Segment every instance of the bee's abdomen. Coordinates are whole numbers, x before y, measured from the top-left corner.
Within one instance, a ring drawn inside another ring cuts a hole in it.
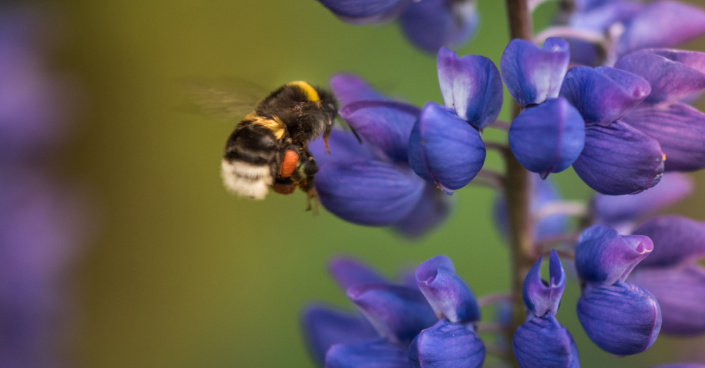
[[[243,122],[235,130],[229,138],[226,144],[224,157],[222,163],[222,175],[225,187],[234,193],[256,199],[263,199],[266,195],[269,187],[273,182],[273,170],[276,165],[277,141],[271,130],[260,125]]]

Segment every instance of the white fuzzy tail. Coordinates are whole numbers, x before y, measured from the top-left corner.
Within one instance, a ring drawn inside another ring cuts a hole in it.
[[[224,159],[221,165],[222,169],[221,173],[225,187],[230,191],[242,196],[245,196],[254,199],[264,199],[268,191],[269,187],[273,182],[269,166],[258,166],[238,161],[234,161],[230,162]]]

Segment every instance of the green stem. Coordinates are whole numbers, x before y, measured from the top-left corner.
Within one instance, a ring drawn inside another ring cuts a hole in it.
[[[510,232],[511,288],[513,303],[513,313],[512,324],[505,334],[509,343],[516,328],[524,322],[526,316],[522,298],[522,286],[525,277],[537,257],[532,239],[533,238],[529,208],[530,204],[530,180],[527,169],[523,168],[510,151],[505,151],[504,156],[506,164],[506,181],[504,194],[506,199],[509,220]],[[533,36],[530,11],[527,0],[506,0],[508,19],[511,39],[519,38],[531,41]],[[507,355],[507,363],[518,366],[510,349]],[[513,111],[513,117],[517,116],[521,110],[519,106],[515,101]]]

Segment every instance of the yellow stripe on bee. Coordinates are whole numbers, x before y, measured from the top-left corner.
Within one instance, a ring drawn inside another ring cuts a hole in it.
[[[275,116],[271,119],[264,117],[256,115],[255,112],[252,112],[246,116],[245,120],[251,121],[251,123],[263,126],[271,130],[274,135],[276,139],[280,139],[284,136],[285,130],[285,126],[279,117]]]
[[[320,105],[320,97],[318,93],[315,88],[308,83],[303,81],[296,81],[286,84],[289,86],[295,86],[299,88],[304,92],[306,96],[309,101],[315,102]]]

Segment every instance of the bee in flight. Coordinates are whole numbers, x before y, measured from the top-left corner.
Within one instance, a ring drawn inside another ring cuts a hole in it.
[[[264,199],[270,187],[277,193],[288,194],[293,193],[297,187],[307,193],[309,202],[316,197],[313,178],[319,169],[307,145],[322,134],[327,151],[328,149],[327,139],[332,127],[332,123],[337,114],[337,103],[331,93],[302,81],[296,81],[284,85],[272,92],[255,106],[254,110],[246,115],[236,127],[227,140],[221,166],[224,184],[227,189],[239,195],[255,199]],[[233,98],[227,92],[217,88],[201,88],[191,96],[195,103],[208,115],[214,115],[213,111],[231,113],[242,109],[242,98]]]

